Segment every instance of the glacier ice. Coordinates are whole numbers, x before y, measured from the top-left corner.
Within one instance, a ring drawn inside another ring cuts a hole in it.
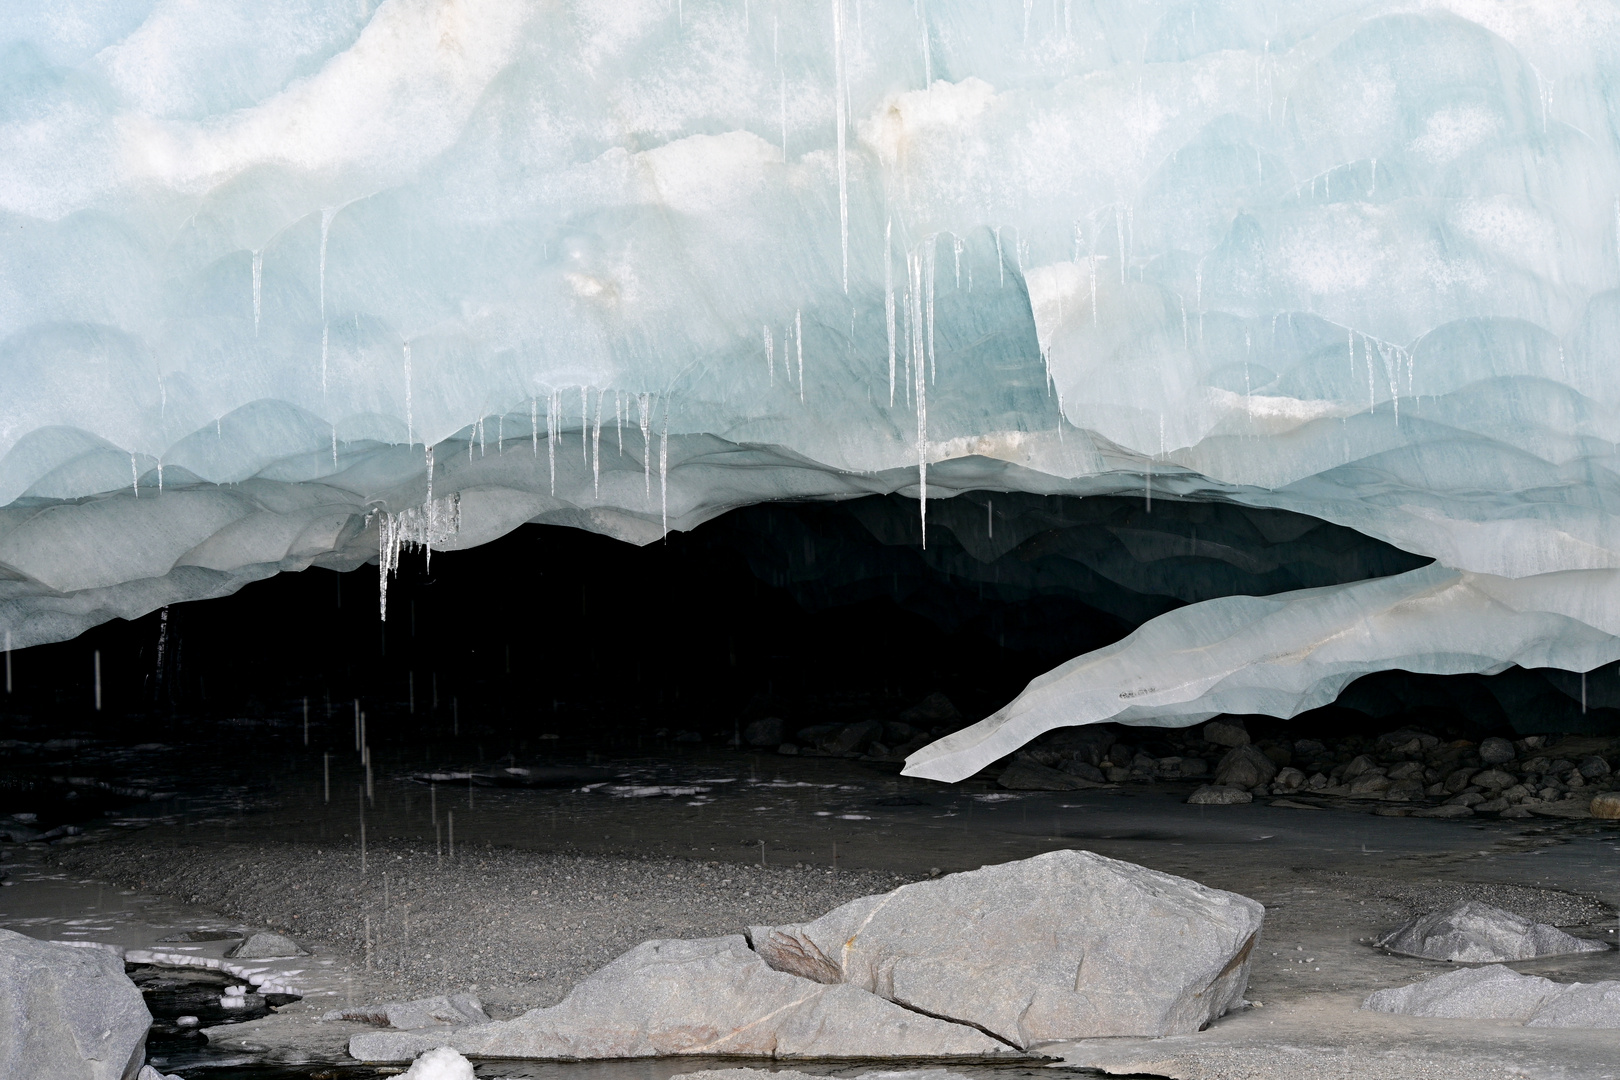
[[[1033,2],[989,6],[960,0],[571,0],[549,4],[487,0],[219,0],[73,0],[9,12],[0,34],[0,618],[18,648],[304,566],[393,565],[402,545],[465,548],[532,520],[584,528],[643,544],[751,502],[892,492],[939,501],[970,490],[1210,500],[1299,511],[1435,559],[1435,570],[1263,602],[1217,598],[1165,616],[1116,649],[1052,673],[1001,714],[1008,737],[1051,719],[1096,719],[1111,689],[1165,684],[1166,657],[1214,634],[1233,669],[1206,698],[1131,705],[1129,722],[1182,721],[1232,696],[1297,711],[1358,669],[1487,670],[1510,661],[1586,668],[1610,658],[1620,545],[1613,471],[1620,435],[1620,127],[1616,121],[1620,5],[1604,0]],[[1451,650],[1421,641],[1440,595],[1470,613],[1469,640]],[[1277,660],[1335,626],[1381,629],[1297,670]]]

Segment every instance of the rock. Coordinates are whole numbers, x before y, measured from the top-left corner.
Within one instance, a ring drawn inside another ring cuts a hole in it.
[[[1359,755],[1346,764],[1341,777],[1346,782],[1350,782],[1378,764],[1374,759],[1367,755]]]
[[[1260,931],[1265,909],[1251,899],[1089,852],[1065,850],[904,886],[888,894],[855,900],[808,924],[750,929],[755,948],[770,966],[823,983],[857,986],[927,1015],[968,1023],[1022,1049],[1043,1041],[1115,1036],[1153,1036],[1195,1032],[1237,1004],[1247,984],[1249,956]]]
[[[1232,718],[1212,720],[1203,727],[1203,736],[1206,741],[1220,745],[1234,748],[1249,745],[1250,737],[1243,722]]]
[[[1576,938],[1550,925],[1536,923],[1501,908],[1473,901],[1463,901],[1441,910],[1419,916],[1377,941],[1378,946],[1395,952],[1429,959],[1468,963],[1499,963],[1606,950],[1603,944]]]
[[[259,931],[251,934],[224,954],[227,958],[254,959],[281,958],[308,955],[307,951],[302,948],[293,940],[283,935],[268,931]]]
[[[175,1074],[164,1074],[150,1065],[143,1065],[137,1075],[135,1080],[183,1080],[183,1078]]]
[[[152,1020],[139,991],[125,973],[121,958],[100,948],[77,948],[40,941],[6,930],[0,930],[0,1076],[57,1080],[132,1080],[140,1073],[145,1057],[145,1039]]]
[[[1499,798],[1490,799],[1474,804],[1473,808],[1476,813],[1497,813],[1510,808],[1511,804],[1504,798]]]
[[[785,721],[777,717],[766,717],[751,722],[743,731],[743,739],[746,744],[753,747],[765,747],[778,746],[784,741],[786,733]]]
[[[1501,769],[1491,768],[1475,773],[1472,777],[1470,782],[1472,786],[1476,786],[1487,791],[1499,792],[1517,783],[1517,778],[1511,773]]]
[[[429,1050],[419,1056],[409,1069],[402,1075],[401,1080],[475,1080],[475,1074],[471,1063],[459,1053],[447,1046]]]
[[[1489,1019],[1527,1021],[1549,995],[1556,992],[1558,984],[1543,978],[1521,975],[1500,964],[1485,967],[1464,969],[1411,985],[1374,992],[1364,1002],[1363,1009],[1418,1017]]]
[[[1287,767],[1279,770],[1273,782],[1291,790],[1296,790],[1305,785],[1306,779],[1305,774],[1297,768]]]
[[[936,691],[930,694],[916,705],[899,713],[899,719],[905,722],[921,726],[925,725],[931,727],[937,724],[954,722],[962,720],[962,715],[944,693]]]
[[[1180,763],[1179,770],[1181,776],[1189,778],[1205,776],[1208,772],[1208,764],[1204,759],[1195,757],[1183,757]]]
[[[1414,779],[1421,780],[1424,774],[1424,767],[1420,762],[1409,761],[1399,763],[1386,770],[1386,775],[1393,781],[1410,780]]]
[[[1454,770],[1447,774],[1443,782],[1445,790],[1453,794],[1459,793],[1469,786],[1475,770],[1464,768]]]
[[[1067,760],[1062,767],[1061,771],[1070,775],[1099,784],[1103,783],[1105,778],[1101,770],[1083,759],[1077,757]]]
[[[494,1057],[603,1059],[688,1054],[779,1057],[943,1057],[1003,1053],[1008,1047],[975,1029],[913,1012],[851,985],[823,985],[772,968],[738,935],[692,941],[650,941],[636,947],[579,983],[558,1005],[529,1012],[514,1019],[431,1033],[384,1032],[359,1034],[350,1039],[350,1055],[365,1061],[401,1061],[443,1045],[472,1056]]]
[[[1481,762],[1487,765],[1494,765],[1513,761],[1516,756],[1516,749],[1509,740],[1498,737],[1490,737],[1483,740],[1478,747],[1478,752]]]
[[[1421,1017],[1514,1020],[1533,1027],[1620,1028],[1620,981],[1562,984],[1536,976],[1519,974],[1502,965],[1459,970],[1417,984],[1375,992],[1366,999],[1363,1009]]]
[[[1390,789],[1393,783],[1380,769],[1369,769],[1356,777],[1349,785],[1350,794],[1356,796],[1381,796]]]
[[[1609,775],[1611,771],[1610,766],[1604,758],[1595,755],[1584,758],[1576,767],[1581,776],[1588,780],[1598,779]]]
[[[478,999],[467,992],[450,995],[441,995],[417,1000],[347,1008],[329,1011],[321,1017],[322,1022],[339,1021],[355,1021],[391,1027],[397,1030],[416,1030],[488,1022],[489,1018]]]
[[[777,751],[780,755],[793,756],[799,755],[800,751],[798,746],[793,743],[784,742],[779,746]]]
[[[1278,772],[1277,766],[1254,746],[1245,744],[1228,751],[1217,764],[1214,776],[1215,783],[1250,788],[1271,782]]]
[[[1327,754],[1327,748],[1325,744],[1317,740],[1309,739],[1302,739],[1295,742],[1293,748],[1296,755],[1307,761],[1315,761],[1323,759]]]
[[[1384,800],[1394,802],[1406,802],[1423,799],[1424,789],[1420,780],[1406,779],[1393,781],[1382,796]]]
[[[1252,793],[1239,787],[1209,785],[1199,786],[1186,800],[1188,804],[1199,805],[1233,805],[1250,803],[1253,799]]]
[[[1101,773],[1096,769],[1099,779],[1095,780],[1038,764],[1027,760],[1016,759],[1003,770],[997,781],[999,786],[1012,790],[1027,790],[1046,791],[1079,790],[1110,787],[1115,785],[1100,782]]]
[[[1597,795],[1590,802],[1589,812],[1593,818],[1609,820],[1620,820],[1620,793],[1610,792]]]
[[[1572,983],[1545,1002],[1527,1022],[1529,1027],[1620,1028],[1620,982],[1606,981],[1590,984]]]
[[[1465,805],[1447,804],[1439,806],[1416,809],[1408,816],[1419,818],[1453,819],[1473,816],[1473,811],[1471,807]]]

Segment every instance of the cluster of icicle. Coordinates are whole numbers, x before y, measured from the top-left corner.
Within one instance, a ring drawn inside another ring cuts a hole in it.
[[[460,493],[453,493],[433,500],[430,490],[428,499],[421,505],[393,513],[383,510],[377,511],[379,562],[379,605],[381,618],[386,621],[387,590],[390,575],[397,572],[401,551],[418,547],[424,549],[429,565],[434,544],[441,545],[459,533],[461,517]]]

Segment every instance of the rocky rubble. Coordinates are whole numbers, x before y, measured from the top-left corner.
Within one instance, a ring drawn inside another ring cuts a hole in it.
[[[1403,728],[1373,737],[1351,736],[1332,740],[1269,738],[1253,740],[1241,718],[1221,717],[1202,726],[1180,730],[1101,725],[1055,731],[1015,754],[1001,773],[1001,786],[1022,790],[1060,790],[1081,786],[1059,780],[1063,775],[1112,784],[1191,781],[1198,785],[1188,802],[1226,806],[1260,797],[1312,797],[1318,800],[1377,801],[1378,812],[1389,816],[1464,817],[1492,813],[1507,817],[1620,818],[1620,778],[1612,769],[1620,760],[1620,744],[1591,738],[1536,735],[1516,739],[1446,740],[1425,731]]]

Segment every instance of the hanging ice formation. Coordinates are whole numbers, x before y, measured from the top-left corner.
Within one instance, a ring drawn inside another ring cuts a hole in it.
[[[219,0],[220,17],[180,28],[167,8],[37,5],[0,27],[8,68],[0,154],[0,621],[19,648],[305,566],[393,568],[404,546],[491,539],[527,520],[567,524],[646,544],[747,502],[899,491],[934,507],[971,488],[1092,495],[1211,501],[1290,509],[1388,541],[1462,578],[1449,597],[1512,581],[1515,601],[1472,606],[1467,650],[1412,656],[1409,635],[1334,653],[1332,675],[1309,676],[1310,633],[1397,618],[1371,586],[1344,587],[1326,616],[1277,618],[1235,598],[1194,604],[1138,631],[1168,655],[1230,625],[1219,651],[1232,669],[1188,697],[1158,655],[1126,643],[1032,687],[975,743],[917,759],[912,770],[947,777],[1054,717],[1171,724],[1240,698],[1282,713],[1330,695],[1342,673],[1412,665],[1587,664],[1611,653],[1608,610],[1620,610],[1620,365],[1620,149],[1608,104],[1620,96],[1620,0],[1555,1],[1532,19],[1511,5],[1338,3],[872,4],[780,4],[766,21],[739,4],[652,5],[628,23],[621,0],[443,5],[312,0],[312,11]],[[531,457],[498,453],[528,412]],[[621,454],[599,454],[606,393]],[[438,449],[433,498],[423,501],[424,445]],[[1561,600],[1568,574],[1581,574],[1585,607]],[[1524,628],[1554,626],[1539,653]]]

